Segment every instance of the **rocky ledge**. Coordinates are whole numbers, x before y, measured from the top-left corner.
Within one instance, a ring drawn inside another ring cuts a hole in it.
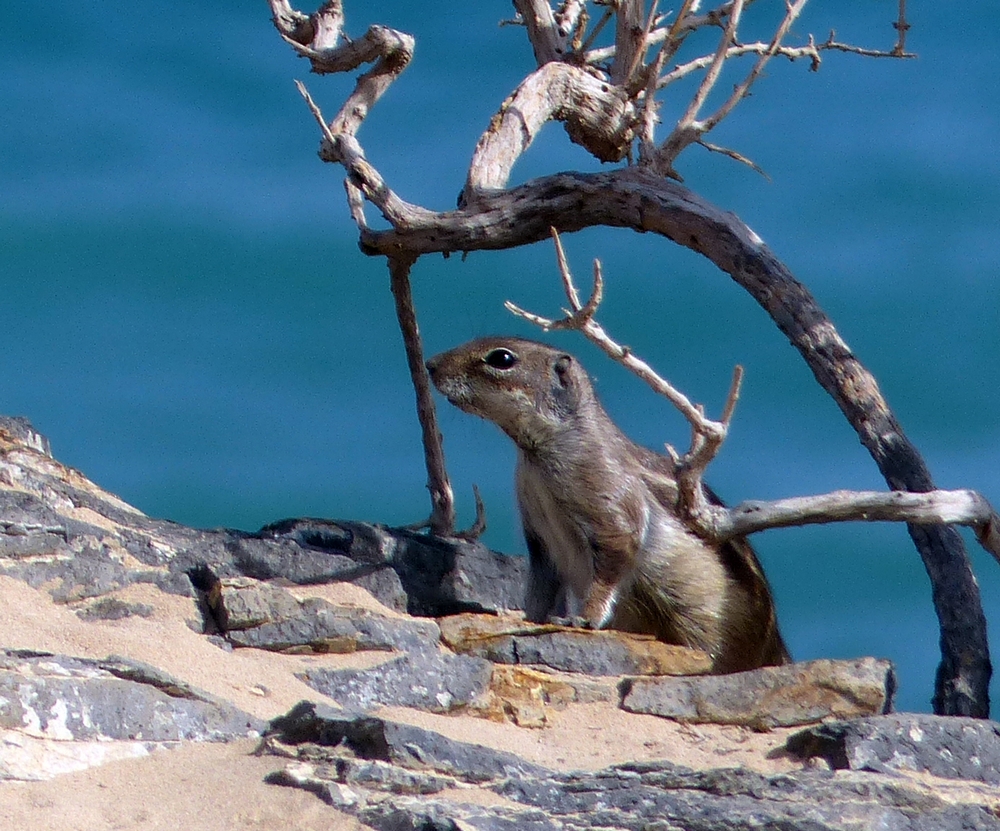
[[[816,661],[725,676],[709,676],[706,655],[639,637],[526,624],[517,613],[524,562],[471,543],[356,522],[303,519],[280,521],[253,533],[222,529],[198,530],[147,517],[52,457],[48,441],[22,419],[0,419],[0,792],[111,765],[135,766],[156,751],[252,741],[256,759],[271,760],[264,778],[276,798],[289,787],[311,793],[325,827],[395,829],[737,829],[1000,829],[1000,727],[993,722],[892,712],[894,672],[884,660]],[[304,827],[302,810],[275,827]],[[245,816],[220,814],[212,822],[228,825]]]

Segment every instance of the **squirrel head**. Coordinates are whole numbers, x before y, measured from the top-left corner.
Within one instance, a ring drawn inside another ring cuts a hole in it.
[[[537,450],[575,425],[587,402],[593,399],[593,390],[587,374],[572,355],[535,341],[510,337],[487,337],[474,340],[431,358],[426,365],[433,383],[450,402],[464,411],[494,422],[525,451]]]

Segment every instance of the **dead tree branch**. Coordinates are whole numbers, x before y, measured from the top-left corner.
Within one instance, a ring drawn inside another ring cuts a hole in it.
[[[354,90],[333,120],[328,123],[302,83],[296,83],[324,136],[320,154],[324,160],[340,163],[348,173],[345,187],[352,217],[362,233],[368,228],[364,213],[364,199],[375,205],[390,224],[400,226],[411,216],[426,218],[430,213],[399,198],[367,160],[355,135],[371,108],[412,59],[414,38],[382,26],[371,26],[362,38],[340,44],[344,20],[341,0],[329,0],[314,14],[308,17],[292,9],[286,0],[269,0],[275,24],[282,37],[302,56],[310,60],[314,73],[349,72],[363,64],[374,63],[373,68],[360,76]],[[409,277],[412,266],[419,255],[399,250],[387,258],[398,323],[403,338],[421,429],[432,509],[427,525],[435,535],[448,536],[454,533],[455,519],[454,498],[446,468],[442,442],[426,370]],[[477,521],[483,515],[477,503]]]
[[[744,502],[727,511],[727,517],[715,529],[716,538],[726,539],[772,528],[847,521],[881,521],[904,522],[916,525],[963,525],[973,528],[981,545],[1000,564],[1000,518],[989,502],[979,493],[969,490],[935,490],[928,493],[839,491],[822,495],[786,499],[768,502]]]
[[[819,49],[832,48],[826,43],[818,45],[811,41],[807,45],[798,47],[779,46],[775,48],[773,43],[758,42],[734,45],[729,47],[726,54],[727,59],[753,54],[763,55],[771,51],[773,55],[784,57],[792,61],[809,57],[811,64],[810,68],[817,71],[821,61]],[[702,56],[677,66],[657,79],[657,88],[662,89],[680,79],[706,68],[712,60],[712,56]]]
[[[387,253],[402,248],[420,253],[501,249],[543,240],[552,226],[564,233],[601,225],[658,233],[707,257],[753,296],[802,355],[823,388],[832,396],[875,460],[891,490],[923,492],[934,490],[933,480],[919,453],[906,437],[869,371],[856,358],[810,293],[773,254],[756,234],[735,216],[711,205],[681,185],[634,168],[594,174],[561,174],[537,179],[519,187],[477,196],[476,206],[438,214],[423,223],[414,221],[399,229],[362,232],[363,246],[371,253]],[[979,591],[960,535],[951,526],[910,524],[908,528],[928,572],[941,631],[943,657],[934,699],[936,713],[988,717],[988,688],[991,668]]]
[[[479,140],[470,165],[463,200],[469,203],[479,192],[505,188],[515,162],[528,149],[542,127],[549,121],[563,121],[569,135],[599,159],[608,162],[623,160],[635,135],[637,112],[634,104],[620,88],[608,85],[581,68],[565,63],[553,62],[544,65],[527,77],[507,100]]]
[[[367,113],[412,58],[413,38],[383,26],[372,26],[359,40],[343,43],[343,10],[340,0],[329,0],[313,16],[296,12],[286,0],[269,0],[276,26],[283,39],[318,72],[345,71],[373,62],[337,115],[325,127],[320,157],[344,166],[349,204],[365,253],[409,263],[423,254],[508,248],[544,239],[552,226],[565,233],[600,224],[658,233],[707,257],[751,294],[798,350],[857,431],[892,490],[923,492],[934,490],[930,473],[889,409],[873,377],[854,356],[810,294],[744,223],[662,176],[673,171],[676,154],[705,134],[695,111],[676,140],[654,144],[655,104],[641,100],[660,87],[657,75],[696,27],[715,26],[732,33],[698,70],[710,72],[720,54],[728,60],[740,46],[733,18],[750,3],[732,0],[697,16],[686,1],[669,27],[655,19],[640,43],[635,31],[645,18],[633,14],[630,25],[616,27],[616,44],[603,58],[593,48],[597,32],[622,5],[606,4],[604,15],[586,32],[586,14],[579,3],[566,4],[560,17],[545,0],[516,0],[539,67],[504,104],[481,139],[469,169],[460,209],[437,213],[399,199],[366,158],[356,134]],[[938,713],[986,716],[991,669],[979,592],[960,537],[952,527],[911,523],[908,527],[928,572],[941,628],[942,663],[937,678],[934,706]],[[562,120],[570,137],[601,159],[628,159],[636,138],[654,152],[639,153],[640,166],[590,174],[569,173],[539,178],[517,188],[507,188],[513,164],[546,120]],[[392,227],[377,232],[364,221],[363,201],[372,202]],[[751,68],[738,95],[730,96],[716,114],[724,118],[761,74]],[[901,1],[893,56],[905,57],[905,3]],[[775,38],[758,56],[757,66],[787,47]],[[436,430],[423,428],[429,470],[432,445],[440,441]],[[510,148],[499,148],[498,135],[506,140],[528,123],[528,136],[517,135]],[[612,81],[605,59],[620,67],[622,83]],[[649,49],[659,43],[654,66],[644,62]],[[619,51],[641,57],[616,62]],[[833,50],[843,46],[831,38],[823,47]],[[789,26],[780,23],[775,33],[787,32]]]
[[[397,315],[403,338],[411,380],[415,391],[418,417],[422,430],[428,476],[428,488],[431,494],[432,510],[428,523],[431,532],[440,536],[449,536],[454,533],[455,521],[454,496],[447,473],[442,442],[428,376],[424,364],[423,349],[411,292],[409,274],[415,258],[388,258],[392,292],[395,300]]]
[[[672,23],[668,26],[656,28],[661,19],[653,19],[653,25],[647,33],[645,44],[647,49],[660,44],[666,44],[668,56],[676,52],[683,41],[690,33],[704,27],[720,25],[728,16],[733,4],[731,0],[703,15],[694,14],[691,9],[698,5],[698,0],[684,0]],[[591,49],[593,37],[580,50],[584,63],[592,65],[603,65],[616,56],[617,45]]]
[[[724,34],[695,96],[671,133],[662,144],[651,165],[665,175],[677,176],[673,168],[673,164],[678,155],[690,144],[700,141],[705,134],[716,127],[736,106],[747,95],[769,61],[780,49],[788,31],[803,9],[808,0],[798,0],[786,3],[786,12],[767,49],[763,50],[750,71],[721,106],[707,118],[699,119],[698,115],[708,96],[717,81],[735,39],[743,8],[743,0],[734,0]]]

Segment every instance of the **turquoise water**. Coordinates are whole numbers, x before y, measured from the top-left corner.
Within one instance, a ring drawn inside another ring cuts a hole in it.
[[[0,412],[27,416],[50,438],[56,455],[148,513],[195,525],[253,528],[282,517],[308,515],[409,523],[428,513],[419,433],[383,262],[360,255],[344,203],[340,172],[316,160],[317,132],[291,81],[303,77],[323,108],[333,112],[351,81],[311,76],[274,34],[261,3],[180,4],[137,12],[130,3],[60,8],[44,33],[33,15],[0,10],[0,349]],[[891,62],[828,54],[819,73],[778,61],[715,140],[754,158],[770,179],[693,147],[678,167],[691,187],[745,219],[812,290],[879,383],[942,487],[973,487],[1000,503],[1000,57],[1000,35],[979,24],[992,8],[979,1],[956,16],[911,3],[913,61]],[[732,435],[709,477],[728,501],[884,485],[858,439],[765,314],[721,272],[668,241],[596,229],[564,240],[578,275],[599,255],[609,282],[602,322],[690,395],[718,412],[735,362],[748,372]],[[347,3],[349,33],[379,20],[417,36],[417,59],[374,111],[361,135],[369,156],[403,197],[439,209],[453,205],[477,135],[529,65],[522,32],[496,26],[509,4]],[[796,657],[882,655],[897,661],[902,708],[927,710],[938,647],[926,575],[903,527],[853,525],[771,532],[755,540],[775,588],[785,634]],[[562,302],[549,244],[519,250],[421,261],[414,270],[414,288],[429,352],[490,332],[535,333],[502,310],[503,299],[552,315]],[[512,450],[496,430],[448,407],[440,412],[463,523],[472,519],[471,484],[479,483],[490,514],[486,542],[505,551],[523,551],[512,503]],[[582,356],[614,418],[639,442],[684,444],[687,428],[671,409],[578,339],[565,334],[551,339]],[[881,0],[821,4],[816,0],[797,33],[837,28],[840,39],[889,46],[895,3]],[[553,125],[515,170],[517,180],[562,169],[597,167]],[[995,645],[1000,645],[1000,568],[969,540]]]

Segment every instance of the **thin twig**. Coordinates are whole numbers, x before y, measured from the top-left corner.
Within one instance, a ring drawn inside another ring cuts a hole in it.
[[[769,180],[771,179],[764,170],[752,160],[745,156],[734,150],[710,143],[702,139],[696,143],[710,151],[723,155],[749,167],[760,175]]]
[[[691,14],[690,10],[696,0],[685,0],[684,5],[670,26],[652,29],[647,36],[645,46],[648,48],[666,42],[668,46],[668,58],[692,31],[708,26],[715,26],[728,15],[732,3],[727,3],[704,15]],[[615,45],[590,50],[593,40],[589,39],[582,50],[585,62],[592,65],[604,63],[615,56],[616,49]]]
[[[769,61],[777,52],[790,27],[797,18],[808,0],[797,0],[793,4],[786,1],[786,14],[775,33],[768,49],[760,55],[753,67],[741,83],[737,85],[727,100],[710,116],[704,122],[705,132],[712,129],[726,117],[732,110],[746,95]]]
[[[773,49],[775,54],[793,61],[803,58],[809,58],[811,62],[810,69],[814,71],[819,68],[821,59],[819,53],[821,49],[829,48],[826,43],[816,45],[811,38],[809,44],[799,47],[779,46],[775,49],[772,43],[757,42],[733,45],[727,51],[727,59],[750,54],[761,55]],[[676,67],[658,79],[657,88],[662,89],[674,82],[706,67],[712,62],[714,56],[706,55],[691,60]]]
[[[421,427],[428,478],[427,486],[431,494],[432,510],[428,523],[432,533],[438,536],[450,536],[454,533],[455,519],[454,498],[446,467],[440,431],[437,423],[436,412],[424,359],[422,344],[412,297],[409,274],[416,257],[388,258],[392,293],[395,300],[397,316],[405,347],[410,374],[415,393],[418,418]]]
[[[586,39],[580,48],[580,53],[584,54],[585,58],[588,63],[592,62],[588,53],[589,50],[600,33],[610,20],[614,13],[611,8],[606,8],[602,16],[593,27]],[[613,56],[614,52],[612,47],[605,60]]]
[[[327,123],[321,111],[301,81],[296,80],[296,86],[321,129],[325,140],[319,153],[322,159],[341,163],[348,172],[354,184],[372,204],[379,208],[385,218],[395,226],[404,223],[405,217],[430,216],[432,212],[404,201],[387,185],[381,175],[367,160],[359,142],[349,130],[335,128]],[[365,231],[367,225],[359,224],[359,230]]]
[[[678,129],[685,129],[696,121],[698,114],[708,95],[717,81],[727,56],[727,52],[734,40],[741,16],[745,0],[735,0],[727,24],[726,28],[706,73],[687,109],[678,121]]]
[[[336,145],[337,141],[330,127],[327,123],[320,109],[311,96],[304,84],[300,81],[296,79],[294,82],[299,92],[304,99],[310,111],[319,125],[326,140],[332,145]]]
[[[736,365],[734,368],[733,376],[729,392],[719,421],[728,427],[730,423],[735,410],[736,404],[738,403],[744,372],[742,365]]]
[[[897,52],[896,46],[890,51],[885,51],[859,47],[837,41],[835,38],[835,32],[831,31],[828,39],[818,46],[820,48],[854,54],[866,57],[879,58],[905,58],[909,59],[918,57],[915,53],[910,53],[902,51]]]
[[[907,32],[911,28],[906,19],[906,0],[899,0],[899,11],[897,21],[893,22],[893,27],[897,30],[898,36],[897,42],[892,51],[892,54],[897,57],[910,57],[905,50],[905,44]]]
[[[701,409],[652,369],[649,364],[634,355],[629,347],[618,344],[593,317],[603,297],[604,282],[600,262],[595,259],[593,291],[586,304],[582,304],[570,271],[558,232],[553,228],[551,232],[555,245],[560,274],[571,308],[564,319],[552,320],[527,311],[507,300],[505,307],[514,314],[530,321],[546,331],[571,329],[580,331],[611,358],[624,366],[643,380],[657,393],[667,398],[689,422],[696,433],[704,433],[713,438],[725,437],[726,425],[706,418]]]
[[[656,99],[656,84],[667,56],[666,49],[666,43],[658,52],[657,56],[648,72],[645,94],[643,99],[642,126],[639,142],[639,156],[640,164],[649,163],[655,152],[655,125],[659,121],[658,114],[659,105]]]
[[[681,178],[674,169],[673,162],[682,151],[693,142],[697,141],[708,128],[698,119],[699,113],[707,98],[719,78],[730,48],[734,44],[737,30],[744,5],[744,0],[734,0],[723,35],[700,83],[686,110],[676,123],[673,129],[655,153],[647,154],[646,163],[654,172],[677,179]]]
[[[666,37],[671,40],[675,38],[680,32],[682,27],[687,19],[696,0],[684,0],[682,6],[673,22],[669,28]]]
[[[473,484],[473,490],[476,512],[475,519],[472,525],[467,530],[458,532],[453,535],[457,538],[472,541],[476,541],[484,534],[487,528],[487,522],[485,506],[477,485]]]

